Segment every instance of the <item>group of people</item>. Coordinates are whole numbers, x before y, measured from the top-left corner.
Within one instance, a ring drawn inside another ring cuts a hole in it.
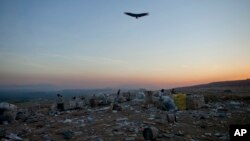
[[[124,93],[121,96],[121,90],[119,89],[114,97],[109,97],[109,95],[105,94],[101,94],[97,96],[94,93],[92,96],[89,100],[89,104],[92,108],[93,107],[100,105],[116,104],[117,105],[119,103],[132,100],[132,96],[131,96],[130,92]],[[162,110],[168,110],[166,111],[172,110],[176,110],[176,107],[174,102],[170,95],[173,94],[176,94],[175,88],[170,91],[170,94],[169,96],[163,88],[156,93],[153,95],[152,95],[158,102],[162,106],[160,106]],[[71,101],[70,102],[70,106],[71,110],[74,106],[74,108],[81,107],[83,106],[83,103],[80,101],[84,101],[86,99],[83,97],[73,97]],[[64,103],[63,96],[59,94],[57,94],[58,99],[57,100],[57,109],[60,110],[64,110]],[[145,99],[145,91],[140,91],[136,96],[136,100],[139,96],[140,99]]]

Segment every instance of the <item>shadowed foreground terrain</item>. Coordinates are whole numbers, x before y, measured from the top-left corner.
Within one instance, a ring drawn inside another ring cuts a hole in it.
[[[146,107],[144,101],[127,101],[119,102],[120,110],[115,110],[110,108],[110,105],[94,106],[86,105],[79,109],[71,109],[66,107],[66,110],[60,111],[55,109],[55,105],[56,101],[53,100],[35,101],[12,103],[17,105],[19,111],[24,111],[14,123],[6,123],[1,126],[1,136],[4,137],[3,134],[8,135],[12,135],[16,137],[16,139],[20,138],[24,140],[42,140],[46,141],[59,140],[71,140],[80,141],[84,140],[105,141],[143,141],[144,139],[143,132],[145,128],[154,127],[157,129],[157,133],[153,133],[154,140],[165,141],[165,140],[176,141],[199,141],[203,140],[206,141],[229,140],[229,125],[234,124],[250,124],[250,93],[245,90],[250,89],[248,84],[241,89],[239,85],[235,86],[230,86],[226,85],[222,86],[214,86],[208,87],[204,85],[202,87],[198,86],[182,88],[176,88],[178,92],[190,93],[204,95],[205,103],[202,107],[192,109],[178,110],[174,112],[176,116],[176,121],[166,116],[174,113],[170,111],[164,111],[153,105]],[[66,106],[69,101],[65,101]]]

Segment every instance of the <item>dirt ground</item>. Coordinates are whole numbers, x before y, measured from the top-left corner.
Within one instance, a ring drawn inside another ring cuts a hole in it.
[[[54,103],[50,102],[40,103],[34,107],[34,103],[20,103],[17,105],[19,109],[28,109],[29,115],[13,122],[0,125],[1,130],[5,132],[6,135],[13,134],[25,141],[53,141],[65,140],[84,141],[134,141],[140,141],[144,140],[143,133],[143,129],[150,127],[157,127],[157,134],[153,134],[156,138],[153,140],[164,141],[179,141],[206,141],[229,140],[229,124],[250,124],[250,107],[248,101],[236,100],[231,100],[229,99],[225,101],[209,101],[202,108],[193,110],[184,110],[175,112],[176,117],[176,121],[169,122],[166,115],[174,112],[163,111],[154,107],[147,108],[141,107],[142,103],[128,102],[121,103],[122,111],[118,111],[110,110],[109,106],[105,106],[92,108],[86,106],[84,109],[59,111],[50,111],[49,107]],[[4,137],[2,140],[18,140],[18,138],[14,139]]]

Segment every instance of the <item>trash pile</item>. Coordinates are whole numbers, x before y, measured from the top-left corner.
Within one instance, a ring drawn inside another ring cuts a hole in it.
[[[0,124],[6,124],[10,123],[14,121],[17,113],[17,106],[6,102],[1,102],[0,105]]]
[[[175,140],[199,141],[202,140],[229,140],[228,129],[229,125],[235,123],[248,123],[250,118],[249,110],[250,108],[248,103],[236,101],[212,102],[206,104],[203,95],[192,95],[174,92],[167,94],[164,90],[156,91],[148,91],[144,90],[137,93],[127,92],[122,93],[120,89],[116,94],[94,94],[88,97],[74,97],[69,100],[65,100],[63,96],[57,93],[56,100],[46,103],[37,103],[31,102],[24,105],[16,105],[5,102],[0,103],[0,138],[5,141],[19,140],[22,141],[40,140],[44,141],[63,140],[90,141],[108,141],[112,140],[119,141],[158,140],[156,141]]]

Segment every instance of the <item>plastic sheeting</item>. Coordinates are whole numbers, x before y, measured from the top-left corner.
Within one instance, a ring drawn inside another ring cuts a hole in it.
[[[173,99],[171,97],[167,96],[162,96],[162,104],[163,110],[172,111],[173,111],[177,110],[177,108],[175,104]]]
[[[173,99],[176,105],[179,110],[186,110],[187,107],[186,102],[186,98],[187,100],[186,96],[187,98],[186,94],[180,94],[182,93],[178,94],[174,94],[173,96]]]

